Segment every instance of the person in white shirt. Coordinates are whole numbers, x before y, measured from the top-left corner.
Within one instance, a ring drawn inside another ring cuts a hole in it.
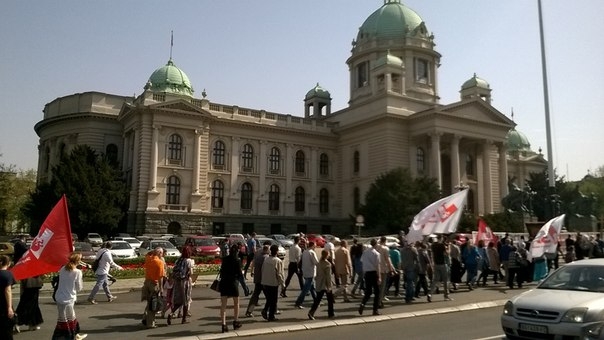
[[[316,267],[318,263],[318,259],[315,252],[314,253],[315,246],[314,242],[309,242],[307,250],[304,251],[302,255],[302,272],[304,279],[304,284],[302,290],[295,303],[296,308],[303,309],[302,304],[304,300],[307,293],[310,292],[314,302],[317,296],[314,284],[314,279],[316,275]]]
[[[296,274],[298,278],[300,290],[303,286],[303,283],[301,269],[301,264],[302,250],[299,245],[300,238],[296,235],[294,238],[294,245],[290,247],[289,252],[289,257],[288,272],[287,276],[285,280],[285,285],[281,293],[281,297],[287,297],[286,290],[289,285],[294,274]]]
[[[116,264],[113,260],[111,252],[112,244],[110,241],[106,241],[104,249],[103,247],[97,254],[97,260],[99,260],[99,265],[95,272],[97,279],[96,283],[91,292],[87,300],[89,302],[92,304],[97,304],[95,297],[101,286],[102,286],[108,302],[112,302],[116,297],[112,295],[109,289],[108,282],[108,276],[110,268],[115,268],[122,271],[122,267]]]
[[[69,258],[69,262],[59,270],[59,281],[55,297],[58,310],[58,319],[56,327],[53,334],[53,338],[69,338],[78,340],[86,338],[88,334],[80,333],[80,326],[76,318],[74,307],[77,297],[77,293],[83,288],[82,271],[76,267],[81,262],[82,255],[79,253],[72,253]]]
[[[378,310],[380,303],[380,288],[379,286],[382,279],[383,279],[380,274],[380,253],[375,249],[377,245],[377,241],[373,238],[370,243],[371,247],[366,249],[361,256],[361,260],[364,273],[364,281],[365,287],[364,296],[358,310],[359,314],[362,316],[365,305],[368,301],[373,291],[374,296],[373,307],[373,315],[380,315]]]

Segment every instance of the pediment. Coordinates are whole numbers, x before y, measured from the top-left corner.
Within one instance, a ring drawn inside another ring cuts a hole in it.
[[[453,116],[459,118],[477,122],[499,124],[508,125],[512,128],[516,124],[509,118],[489,104],[484,102],[482,99],[474,99],[476,100],[458,102],[441,107],[438,111],[440,113]]]
[[[149,109],[154,110],[169,111],[177,113],[207,115],[207,113],[201,108],[189,102],[182,100],[176,100],[169,102],[164,102],[153,104],[148,106]]]

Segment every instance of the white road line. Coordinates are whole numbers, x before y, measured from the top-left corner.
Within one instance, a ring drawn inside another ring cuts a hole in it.
[[[501,335],[494,336],[481,338],[473,339],[474,340],[486,340],[501,339],[505,339],[505,334],[501,334]]]

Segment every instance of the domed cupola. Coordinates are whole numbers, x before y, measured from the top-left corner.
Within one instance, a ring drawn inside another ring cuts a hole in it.
[[[404,5],[398,0],[386,0],[382,6],[368,17],[359,29],[357,37],[357,42],[361,42],[368,39],[399,39],[406,36],[419,34],[423,35],[427,35],[427,29],[420,16],[414,11]]]
[[[491,104],[491,89],[489,83],[483,79],[480,78],[474,73],[473,77],[464,82],[461,87],[460,94],[462,100],[467,99],[476,98],[480,98]]]
[[[522,132],[518,131],[513,127],[508,133],[506,137],[506,145],[508,153],[520,152],[520,153],[532,151],[530,147],[530,143],[528,139]]]
[[[170,59],[167,64],[155,70],[151,75],[144,89],[154,92],[174,94],[192,97],[194,91],[190,81],[186,74],[182,70],[175,66],[174,62]]]
[[[306,95],[304,100],[305,106],[305,118],[315,118],[320,117],[324,115],[326,116],[331,114],[331,102],[332,98],[329,92],[317,83],[312,89],[308,91]],[[327,112],[323,112],[323,108],[325,108]]]

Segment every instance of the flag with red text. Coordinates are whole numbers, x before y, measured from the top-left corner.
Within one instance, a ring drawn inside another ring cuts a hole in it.
[[[58,271],[64,264],[68,262],[69,257],[73,250],[71,230],[67,206],[67,201],[64,194],[49,214],[42,225],[37,235],[33,240],[29,249],[15,265],[10,269],[16,279],[19,280],[44,274]]]
[[[564,223],[565,213],[550,220],[544,225],[540,229],[531,243],[530,250],[530,254],[532,258],[537,258],[542,256],[545,254],[555,254],[557,251],[558,241],[560,232]]]
[[[418,213],[414,218],[411,225],[409,234],[418,237],[421,230],[421,235],[426,236],[432,234],[447,234],[455,232],[458,224],[461,217],[468,193],[468,189],[466,189],[441,199],[431,204]]]
[[[478,231],[476,237],[473,244],[477,244],[479,240],[483,240],[486,246],[489,242],[493,242],[496,244],[498,240],[498,237],[493,233],[491,229],[483,219],[479,218],[478,223]]]

